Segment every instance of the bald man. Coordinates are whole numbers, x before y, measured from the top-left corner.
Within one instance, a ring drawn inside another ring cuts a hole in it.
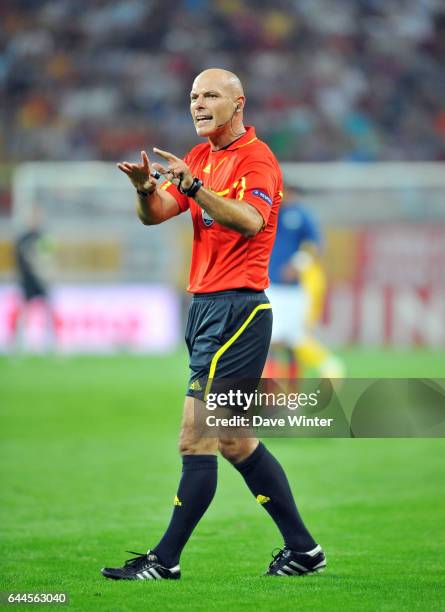
[[[221,69],[210,69],[195,77],[190,95],[190,110],[197,134],[207,140],[196,146],[182,160],[172,153],[155,148],[154,152],[164,160],[162,164],[150,162],[146,152],[142,151],[140,164],[121,162],[117,167],[127,175],[137,192],[137,215],[144,225],[156,225],[189,209],[193,221],[194,235],[189,290],[193,295],[186,331],[191,373],[186,392],[179,446],[183,468],[170,523],[157,545],[146,553],[137,553],[120,568],[102,568],[103,575],[110,579],[139,580],[180,579],[180,555],[193,530],[211,503],[216,489],[218,451],[240,472],[254,496],[274,520],[284,539],[284,546],[266,571],[268,575],[286,576],[317,572],[326,565],[324,553],[311,536],[298,513],[286,476],[280,464],[257,438],[225,435],[206,437],[195,427],[194,417],[196,408],[203,410],[213,384],[222,381],[259,381],[269,348],[272,326],[271,306],[264,292],[269,283],[268,266],[276,231],[279,205],[282,198],[282,176],[277,160],[266,144],[259,140],[253,127],[244,125],[243,112],[246,100],[240,80],[235,74]],[[160,174],[165,179],[158,185]]]

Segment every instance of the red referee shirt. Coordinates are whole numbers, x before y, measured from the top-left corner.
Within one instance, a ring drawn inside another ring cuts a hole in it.
[[[218,151],[212,151],[209,142],[195,146],[184,158],[192,173],[203,181],[203,186],[226,198],[247,202],[258,210],[264,220],[264,228],[255,237],[247,238],[236,231],[218,224],[192,199],[180,193],[174,185],[167,181],[160,187],[175,196],[182,213],[190,208],[194,229],[193,248],[188,291],[195,293],[213,292],[239,288],[249,288],[255,290],[263,290],[269,285],[268,270],[269,260],[275,237],[279,207],[283,189],[282,174],[275,156],[266,144],[257,138],[253,127],[247,126],[245,134],[228,147]]]

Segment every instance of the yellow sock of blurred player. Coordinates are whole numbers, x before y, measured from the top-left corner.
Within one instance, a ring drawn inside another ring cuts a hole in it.
[[[295,349],[296,358],[303,368],[318,368],[326,360],[329,355],[329,351],[319,342],[312,338],[307,338],[300,344]]]
[[[295,349],[295,353],[297,361],[303,370],[310,368],[316,369],[322,377],[331,378],[342,378],[344,375],[344,366],[340,359],[331,353],[327,348],[314,338],[308,337],[299,345]]]

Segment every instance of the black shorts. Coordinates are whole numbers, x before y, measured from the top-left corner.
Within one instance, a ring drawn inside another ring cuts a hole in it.
[[[208,381],[224,379],[239,380],[260,380],[269,350],[272,327],[272,310],[268,299],[263,291],[258,292],[245,289],[239,289],[203,294],[195,294],[190,307],[185,336],[190,358],[189,362],[191,373],[186,395],[202,399],[209,390]]]

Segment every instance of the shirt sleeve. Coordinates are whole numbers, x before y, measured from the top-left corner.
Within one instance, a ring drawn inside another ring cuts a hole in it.
[[[246,163],[241,165],[239,169],[239,177],[236,183],[236,199],[246,202],[253,206],[262,216],[265,224],[267,224],[279,183],[275,163],[263,158],[255,160],[250,160]]]
[[[166,191],[174,197],[180,209],[180,213],[185,212],[189,207],[189,200],[187,196],[183,194],[181,194],[175,185],[166,179],[159,187],[162,190]]]

